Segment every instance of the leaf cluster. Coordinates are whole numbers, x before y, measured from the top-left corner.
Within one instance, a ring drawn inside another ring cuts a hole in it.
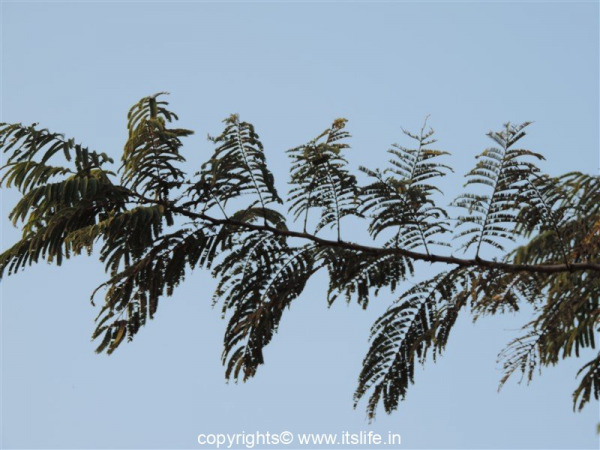
[[[459,315],[470,313],[475,320],[482,316],[518,312],[524,303],[533,306],[534,317],[498,357],[504,372],[501,385],[516,371],[529,381],[538,369],[595,347],[600,327],[600,177],[575,172],[552,178],[538,167],[544,156],[520,146],[531,123],[508,124],[488,134],[493,143],[478,156],[475,166],[466,176],[466,190],[449,205],[442,204],[440,182],[452,169],[444,162],[450,153],[438,149],[433,129],[425,123],[418,134],[403,130],[407,145],[393,144],[388,167],[383,170],[360,167],[369,182],[361,186],[349,166],[350,137],[345,119],[338,119],[312,140],[288,150],[291,165],[288,196],[280,196],[262,143],[253,125],[233,115],[225,119],[223,132],[209,139],[214,150],[190,177],[187,173],[182,140],[193,132],[173,125],[178,119],[161,93],[141,99],[128,113],[128,134],[118,171],[111,171],[112,158],[36,125],[0,124],[0,148],[7,155],[0,180],[1,187],[17,189],[21,195],[8,217],[22,232],[20,240],[0,255],[0,275],[12,274],[43,260],[60,265],[66,259],[84,253],[97,256],[104,264],[109,278],[93,292],[92,301],[103,295],[93,337],[98,340],[97,352],[113,353],[123,342],[129,341],[157,314],[159,303],[197,269],[208,269],[219,282],[212,301],[220,304],[227,323],[222,357],[227,379],[248,380],[264,362],[264,350],[282,325],[283,315],[300,296],[313,274],[322,269],[329,274],[328,305],[342,297],[365,308],[381,292],[403,291],[372,328],[370,346],[360,374],[354,401],[367,397],[367,416],[374,418],[379,406],[389,413],[396,409],[415,379],[415,366],[442,355]],[[573,402],[578,409],[600,394],[600,355],[583,366]],[[359,244],[343,240],[342,228],[351,216],[361,220],[371,243]],[[419,261],[447,264],[444,271],[407,289]],[[455,238],[470,259],[442,253]],[[483,248],[496,253],[492,259],[482,259]],[[280,210],[284,198],[290,218]],[[464,212],[454,218],[451,206]],[[300,222],[301,231],[293,231],[293,222]],[[505,251],[510,242],[520,243]]]

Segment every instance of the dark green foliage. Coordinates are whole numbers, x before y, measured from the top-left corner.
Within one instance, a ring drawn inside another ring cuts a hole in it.
[[[392,245],[410,249],[421,247],[428,253],[430,245],[445,245],[437,240],[437,235],[448,232],[447,213],[441,208],[436,206],[433,198],[434,192],[442,192],[433,183],[435,179],[446,175],[450,168],[437,162],[437,158],[449,153],[428,147],[436,142],[433,129],[425,131],[425,124],[418,136],[404,130],[404,134],[417,142],[418,146],[414,149],[408,148],[395,144],[389,152],[393,157],[390,161],[391,167],[382,172],[361,168],[362,171],[376,181],[362,188],[362,213],[371,217],[372,221],[369,226],[369,231],[374,238],[388,228],[394,228],[396,232]]]
[[[340,219],[345,216],[357,214],[358,197],[358,190],[356,178],[347,171],[347,162],[342,152],[350,146],[343,141],[351,136],[345,129],[347,119],[336,119],[331,126],[307,144],[288,150],[292,162],[291,171],[291,180],[292,188],[289,195],[290,211],[293,215],[295,220],[302,217],[304,222],[304,231],[306,231],[310,209],[315,208],[320,209],[320,219],[316,228],[316,232],[327,226],[336,226],[338,239],[341,238]]]
[[[62,135],[37,129],[35,125],[29,126],[2,124],[0,130],[0,145],[5,153],[11,152],[5,163],[1,184],[7,187],[15,186],[23,196],[8,215],[15,225],[22,221],[22,239],[0,255],[0,276],[7,269],[9,274],[42,259],[60,264],[64,258],[69,258],[72,253],[78,254],[81,249],[68,238],[73,233],[123,210],[127,197],[127,191],[114,185],[109,178],[112,173],[104,170],[103,166],[113,161],[103,153],[96,153],[75,143],[72,139],[66,140]],[[50,158],[62,157],[72,168],[49,165]]]
[[[340,295],[344,295],[348,303],[355,297],[358,304],[366,309],[371,295],[377,295],[380,289],[388,286],[392,292],[396,289],[398,282],[413,273],[412,261],[393,254],[375,255],[363,252],[352,251],[343,249],[326,249],[322,255],[325,264],[329,272],[330,282],[328,293],[328,303],[332,304]]]
[[[224,315],[231,311],[226,333],[223,361],[227,368],[225,377],[245,380],[255,375],[258,366],[264,362],[262,350],[271,340],[279,325],[283,312],[302,292],[306,283],[314,271],[314,247],[310,245],[297,248],[289,247],[284,239],[275,237],[268,233],[255,232],[238,238],[231,244],[231,251],[215,269],[213,274],[221,280],[215,294],[215,300],[222,299]]]
[[[356,403],[370,391],[367,412],[370,419],[374,419],[377,406],[381,402],[386,412],[390,413],[397,408],[399,401],[405,397],[409,385],[413,383],[415,363],[424,363],[430,350],[434,359],[446,346],[450,332],[462,307],[466,304],[470,293],[469,289],[471,281],[469,271],[460,268],[449,272],[444,272],[429,280],[418,284],[404,293],[373,326],[371,333],[371,346],[363,364],[363,369],[359,377],[359,385],[355,394]]]
[[[475,168],[468,173],[466,185],[475,189],[458,197],[453,204],[466,210],[467,215],[452,218],[440,200],[439,180],[452,169],[439,161],[449,153],[432,148],[434,131],[424,125],[418,134],[403,131],[416,147],[392,146],[390,167],[382,171],[360,168],[370,182],[360,187],[343,154],[349,149],[346,119],[338,119],[316,138],[287,152],[292,160],[288,208],[293,220],[301,222],[302,230],[295,232],[277,206],[282,203],[267,165],[264,149],[253,126],[234,115],[226,119],[223,132],[210,140],[216,148],[204,164],[194,161],[200,172],[189,180],[185,172],[182,139],[193,132],[170,127],[177,118],[159,94],[141,99],[129,112],[128,133],[118,179],[109,157],[35,125],[0,124],[0,146],[7,155],[0,184],[22,194],[8,218],[23,231],[20,240],[0,255],[0,275],[11,274],[42,260],[59,263],[80,253],[95,254],[105,264],[108,280],[95,290],[92,299],[104,293],[93,338],[98,340],[97,352],[113,353],[123,341],[131,340],[157,311],[160,300],[173,294],[175,288],[195,269],[207,268],[219,281],[214,297],[228,320],[223,356],[227,379],[248,380],[264,362],[263,352],[279,328],[284,312],[299,297],[311,276],[322,267],[329,273],[328,305],[341,296],[364,307],[382,290],[403,288],[403,292],[372,328],[371,342],[355,395],[356,403],[366,395],[368,416],[373,419],[380,404],[387,413],[396,409],[414,380],[415,366],[441,354],[460,313],[471,313],[474,319],[487,315],[519,312],[524,303],[533,306],[534,316],[498,357],[504,370],[501,386],[517,371],[529,382],[537,370],[596,347],[596,336],[600,328],[600,177],[577,173],[550,178],[534,164],[543,159],[540,154],[517,147],[529,123],[510,125],[488,135],[496,144],[479,155]],[[600,355],[582,367],[573,403],[578,410],[600,394]],[[341,221],[348,215],[366,219],[365,231],[373,238],[369,246],[342,240]],[[419,261],[449,264],[445,271],[408,289],[404,288]],[[471,259],[434,252],[448,245],[451,236],[463,239],[465,252],[472,251]],[[516,239],[521,244],[509,252],[484,260],[480,251],[485,244],[497,251]],[[333,228],[337,239],[323,237],[323,228]],[[317,213],[314,227],[309,219],[311,211]],[[456,231],[449,225],[454,220],[460,225]]]
[[[105,302],[97,318],[97,327],[92,337],[94,339],[104,336],[97,350],[99,352],[106,350],[110,355],[126,337],[130,341],[148,319],[152,319],[157,311],[159,299],[164,295],[168,296],[172,295],[174,288],[184,280],[187,269],[192,270],[198,267],[203,267],[210,258],[210,249],[216,236],[205,232],[213,230],[193,230],[183,229],[156,239],[151,249],[144,255],[113,276],[95,291],[101,288],[106,288]]]
[[[540,366],[557,364],[561,358],[579,355],[582,348],[595,348],[595,336],[600,330],[600,273],[593,271],[578,273],[568,271],[551,275],[533,277],[523,297],[536,305],[539,311],[535,319],[524,328],[525,336],[514,339],[500,356],[505,370],[504,383],[514,371],[520,371],[526,380],[531,380],[535,370]],[[600,260],[600,231],[598,209],[600,198],[600,178],[577,173],[572,173],[555,180],[552,190],[560,192],[553,206],[554,217],[560,217],[553,227],[540,226],[541,232],[527,244],[517,248],[509,257],[515,262],[521,264],[535,264],[548,261],[565,262],[567,266],[582,260],[595,261]],[[580,408],[588,399],[592,391],[598,399],[598,390],[592,388],[598,385],[598,371],[592,370],[581,379],[581,383],[574,395],[575,402],[582,394]]]
[[[200,179],[190,190],[197,198],[197,203],[204,203],[206,209],[216,205],[220,208],[226,207],[228,201],[245,194],[255,194],[253,201],[247,208],[252,208],[258,203],[263,210],[268,203],[282,203],[274,185],[274,178],[267,167],[262,144],[252,124],[240,121],[238,116],[234,114],[224,120],[226,127],[220,135],[211,139],[217,146],[213,155],[209,161],[203,164]]]
[[[178,119],[177,115],[166,109],[167,102],[157,99],[163,93],[144,98],[132,107],[128,115],[128,124],[129,138],[125,146],[122,159],[122,184],[143,195],[151,194],[156,199],[167,200],[171,190],[181,186],[184,176],[182,171],[177,164],[186,160],[179,152],[182,145],[180,138],[191,135],[193,131],[182,129],[168,128],[166,124]]]
[[[485,149],[478,157],[478,162],[475,168],[467,174],[466,186],[475,185],[480,192],[482,185],[488,188],[490,194],[470,193],[463,194],[457,198],[454,205],[467,209],[468,215],[459,217],[459,223],[469,225],[466,229],[457,234],[457,238],[467,237],[464,248],[476,247],[476,253],[478,257],[483,242],[498,249],[503,250],[502,240],[514,240],[518,213],[523,198],[530,198],[528,180],[540,171],[530,160],[543,159],[541,155],[525,149],[515,147],[516,143],[526,135],[524,129],[531,123],[527,122],[519,125],[505,124],[503,131],[487,133],[497,146]]]
[[[519,304],[523,301],[533,304],[536,304],[543,299],[544,293],[540,283],[539,275],[525,272],[513,273],[509,273],[499,270],[489,270],[479,274],[474,281],[473,288],[474,301],[472,305],[473,315],[475,320],[484,315],[494,315],[499,313],[514,312],[519,311]]]
[[[592,397],[596,399],[600,398],[600,352],[597,357],[583,366],[578,373],[578,375],[582,375],[582,380],[579,386],[573,394],[574,400],[574,408],[577,407],[580,411],[588,401],[589,402]]]

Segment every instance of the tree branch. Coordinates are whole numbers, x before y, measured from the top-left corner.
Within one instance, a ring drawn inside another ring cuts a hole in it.
[[[218,219],[203,213],[194,212],[169,203],[168,207],[173,211],[189,218],[200,219],[216,225],[223,225],[243,228],[248,230],[268,232],[278,236],[291,237],[309,240],[320,246],[338,248],[363,252],[376,255],[396,254],[413,260],[424,261],[432,263],[443,263],[466,267],[479,267],[485,269],[499,269],[509,272],[523,272],[548,274],[586,270],[600,272],[600,263],[585,262],[566,264],[538,264],[534,265],[516,264],[506,262],[482,259],[478,257],[472,259],[458,258],[453,256],[426,254],[400,248],[373,247],[346,241],[325,239],[308,233],[276,228],[266,224],[260,225],[229,219]]]

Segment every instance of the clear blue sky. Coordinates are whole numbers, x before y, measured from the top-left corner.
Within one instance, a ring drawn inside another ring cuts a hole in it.
[[[125,116],[129,106],[142,96],[166,90],[183,126],[197,131],[184,150],[194,171],[212,150],[204,136],[219,133],[222,119],[234,111],[257,126],[281,191],[285,191],[288,172],[284,151],[313,137],[338,116],[347,117],[352,135],[351,166],[383,166],[389,144],[402,140],[400,128],[417,129],[429,113],[441,147],[451,151],[456,174],[446,180],[448,202],[458,192],[475,154],[488,145],[485,133],[507,121],[535,120],[525,144],[547,156],[544,168],[552,174],[575,170],[597,173],[599,162],[599,66],[598,3],[475,3],[174,3],[112,2],[108,3],[4,2],[2,9],[2,120],[40,123],[118,158],[126,136]],[[416,383],[396,414],[381,414],[372,426],[365,421],[364,407],[352,410],[352,395],[365,351],[370,325],[395,298],[385,292],[365,310],[341,302],[326,309],[324,274],[319,274],[287,313],[255,379],[244,385],[226,385],[220,360],[224,324],[217,309],[210,309],[214,281],[205,273],[196,273],[160,306],[156,319],[111,357],[95,355],[89,338],[97,310],[88,303],[90,291],[104,280],[103,266],[92,258],[80,257],[59,268],[42,264],[2,282],[2,445],[6,448],[197,448],[196,435],[203,432],[279,431],[332,432],[369,430],[401,432],[405,448],[597,448],[598,403],[575,415],[570,406],[576,371],[588,359],[570,360],[547,370],[528,387],[511,381],[500,393],[495,392],[501,376],[495,356],[529,318],[528,313],[483,320],[474,325],[467,316],[460,320],[444,357],[416,373]],[[2,245],[4,249],[19,237],[5,217],[16,199],[15,192],[2,192]],[[434,269],[420,266],[419,279],[432,274]]]

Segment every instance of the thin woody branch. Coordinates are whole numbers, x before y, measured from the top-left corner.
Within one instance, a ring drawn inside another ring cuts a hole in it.
[[[309,240],[321,246],[346,249],[378,255],[395,254],[414,260],[435,263],[443,263],[466,267],[478,267],[486,269],[498,269],[510,272],[524,272],[550,274],[555,273],[579,271],[591,271],[600,272],[600,263],[584,262],[565,264],[538,264],[534,265],[509,263],[500,261],[482,259],[478,257],[469,259],[451,256],[421,253],[401,248],[389,248],[369,246],[346,241],[325,239],[309,233],[275,228],[269,225],[260,225],[228,219],[218,219],[203,213],[197,213],[174,205],[170,205],[171,210],[189,218],[201,219],[215,225],[224,225],[243,228],[256,231],[265,231],[280,236],[291,237]]]

